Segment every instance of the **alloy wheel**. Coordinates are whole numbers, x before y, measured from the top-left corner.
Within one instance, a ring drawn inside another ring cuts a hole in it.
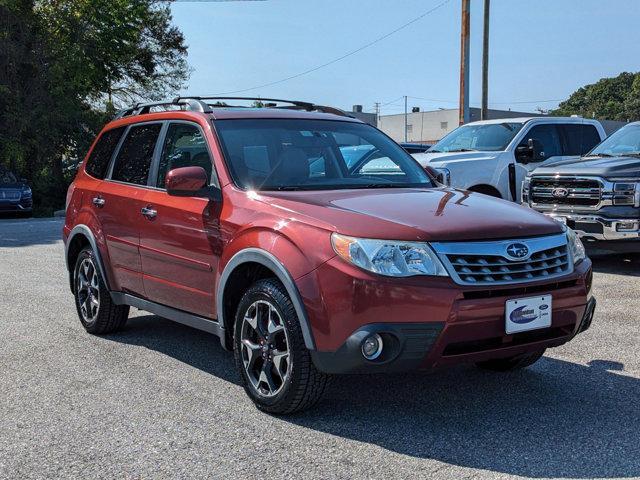
[[[100,305],[99,274],[92,259],[86,257],[79,266],[76,281],[77,299],[82,317],[85,322],[89,323],[95,320],[98,314]]]
[[[290,362],[288,338],[284,322],[277,310],[269,301],[260,300],[251,304],[243,316],[241,332],[241,354],[245,371],[255,391],[263,397],[273,397],[281,391],[285,384],[291,368]]]

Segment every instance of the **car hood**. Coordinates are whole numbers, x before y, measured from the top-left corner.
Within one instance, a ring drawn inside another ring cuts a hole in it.
[[[595,176],[608,177],[640,177],[640,158],[634,157],[622,157],[581,157],[566,159],[562,159],[545,162],[534,171],[534,175],[554,175],[558,174]]]
[[[446,162],[447,164],[471,160],[491,160],[496,158],[502,152],[488,152],[475,151],[471,152],[429,152],[411,155],[423,166],[430,164],[433,166],[439,162]]]
[[[12,182],[10,183],[0,183],[0,189],[23,189],[27,185],[21,182]]]
[[[259,197],[261,201],[281,210],[280,215],[286,215],[290,221],[299,221],[315,225],[328,230],[359,237],[422,241],[451,241],[517,238],[557,233],[563,231],[559,223],[531,209],[503,200],[476,193],[447,188],[416,189],[399,189],[353,190],[299,192],[263,192]]]

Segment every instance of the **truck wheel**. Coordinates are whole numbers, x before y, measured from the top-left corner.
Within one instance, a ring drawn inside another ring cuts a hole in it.
[[[79,253],[74,270],[74,292],[76,308],[81,322],[86,331],[93,334],[105,334],[114,332],[123,327],[127,320],[130,306],[114,304],[103,280],[96,261],[95,256],[91,248],[87,247]]]
[[[478,367],[483,369],[501,372],[503,372],[525,368],[533,364],[542,357],[546,349],[543,349],[536,352],[518,355],[513,357],[497,359],[493,359],[475,363]]]
[[[305,346],[298,318],[293,305],[283,285],[277,279],[262,279],[253,284],[243,295],[237,311],[234,330],[234,351],[236,366],[242,378],[245,391],[260,410],[274,414],[287,414],[307,409],[319,401],[329,381],[329,376],[318,371],[312,362],[310,353]]]

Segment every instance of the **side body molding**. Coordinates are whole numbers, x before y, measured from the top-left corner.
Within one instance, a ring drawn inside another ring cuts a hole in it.
[[[75,266],[73,265],[69,265],[69,248],[75,236],[81,234],[87,238],[92,248],[103,280],[109,292],[111,291],[109,279],[106,273],[99,249],[98,248],[97,243],[93,234],[89,227],[83,224],[78,224],[70,232],[65,245],[65,262],[68,270],[71,274]],[[72,292],[74,287],[71,284]]]
[[[274,256],[270,253],[264,250],[256,248],[247,248],[236,253],[229,261],[222,272],[216,294],[217,318],[221,328],[225,325],[223,296],[226,283],[229,277],[236,267],[242,264],[251,262],[261,264],[275,273],[277,277],[286,289],[296,311],[300,324],[306,348],[310,350],[315,350],[315,345],[308,317],[301,297],[292,277],[281,262]],[[224,335],[221,335],[221,341],[224,347]]]

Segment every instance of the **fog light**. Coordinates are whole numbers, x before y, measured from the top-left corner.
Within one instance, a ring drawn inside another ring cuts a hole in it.
[[[629,231],[634,231],[638,230],[638,224],[632,221],[625,221],[621,222],[618,222],[616,226],[616,230],[620,232]]]
[[[380,356],[382,352],[383,346],[383,341],[380,335],[375,333],[366,337],[362,343],[362,353],[364,357],[368,360],[374,360]]]

